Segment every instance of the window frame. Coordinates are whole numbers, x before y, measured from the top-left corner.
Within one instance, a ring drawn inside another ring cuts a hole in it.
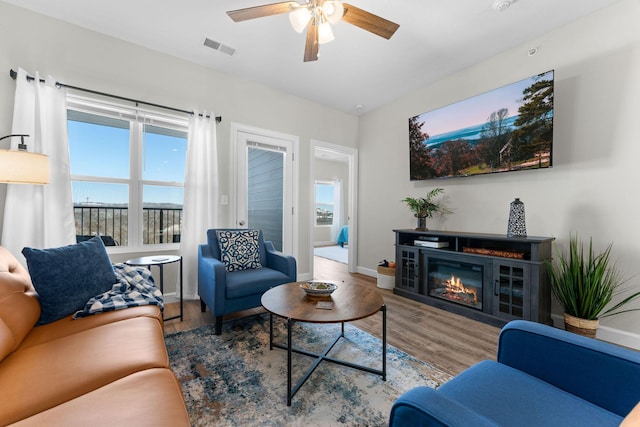
[[[144,214],[143,186],[154,186],[182,188],[184,193],[184,181],[143,180],[144,156],[144,126],[149,125],[183,133],[188,142],[189,119],[188,115],[170,114],[158,110],[136,107],[132,107],[104,100],[71,94],[67,94],[67,109],[103,117],[129,121],[129,178],[116,178],[86,175],[70,175],[70,182],[93,182],[111,184],[123,184],[128,186],[128,226],[127,245],[106,247],[109,253],[153,252],[162,251],[174,251],[179,249],[181,243],[144,244],[142,227]],[[185,171],[186,169],[186,155],[185,157]]]

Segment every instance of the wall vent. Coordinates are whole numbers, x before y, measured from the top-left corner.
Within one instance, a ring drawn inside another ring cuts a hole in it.
[[[236,50],[235,49],[231,47],[210,39],[209,38],[205,38],[204,45],[210,48],[226,54],[230,56],[234,54]]]

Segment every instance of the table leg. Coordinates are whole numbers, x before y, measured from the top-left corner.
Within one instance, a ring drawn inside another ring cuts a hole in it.
[[[160,279],[160,289],[163,296],[164,298],[164,289],[163,282],[164,284],[163,275],[163,264],[159,264],[158,267],[159,267]]]
[[[382,318],[382,380],[386,382],[386,353],[387,349],[386,324],[387,319],[386,318],[387,311],[386,309],[386,305],[383,304],[381,308],[383,320]]]
[[[287,357],[287,406],[291,406],[292,394],[292,329],[293,321],[290,317],[287,321]]]
[[[272,350],[273,350],[273,315],[270,311],[269,316],[269,349]]]
[[[160,280],[160,290],[163,298],[164,300],[164,281],[163,268],[163,264],[158,264]],[[164,321],[168,320],[164,318],[164,309],[162,313],[163,321]]]
[[[181,256],[180,259],[180,321],[183,321],[183,260]]]
[[[344,366],[375,374],[381,376],[383,381],[386,381],[387,367],[387,307],[383,304],[380,309],[382,313],[382,370],[375,369],[370,367],[346,361],[327,356],[340,339],[345,337],[345,322],[341,322],[341,332],[330,345],[328,345],[322,353],[315,353],[297,348],[293,348],[292,339],[292,328],[295,321],[290,318],[287,319],[287,341],[286,346],[279,342],[273,343],[273,313],[269,312],[270,318],[270,334],[269,339],[270,351],[274,347],[287,350],[287,406],[291,406],[292,398],[302,386],[323,360]],[[292,384],[292,356],[293,352],[316,358],[315,362],[311,365],[294,387]]]

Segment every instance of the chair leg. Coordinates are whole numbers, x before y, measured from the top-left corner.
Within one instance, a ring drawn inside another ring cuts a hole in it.
[[[222,331],[222,324],[223,316],[216,316],[215,319],[215,335],[221,335]]]
[[[201,297],[200,300],[200,305],[201,311],[202,313],[206,312],[206,305],[204,301],[203,301]]]

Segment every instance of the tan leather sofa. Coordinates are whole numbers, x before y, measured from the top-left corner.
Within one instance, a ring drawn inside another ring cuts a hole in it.
[[[40,306],[28,273],[11,253],[0,246],[0,425],[33,426],[190,426],[180,386],[170,369],[164,341],[161,314],[157,306],[142,306],[100,314],[76,320],[69,317],[41,326],[34,327],[40,315]]]

